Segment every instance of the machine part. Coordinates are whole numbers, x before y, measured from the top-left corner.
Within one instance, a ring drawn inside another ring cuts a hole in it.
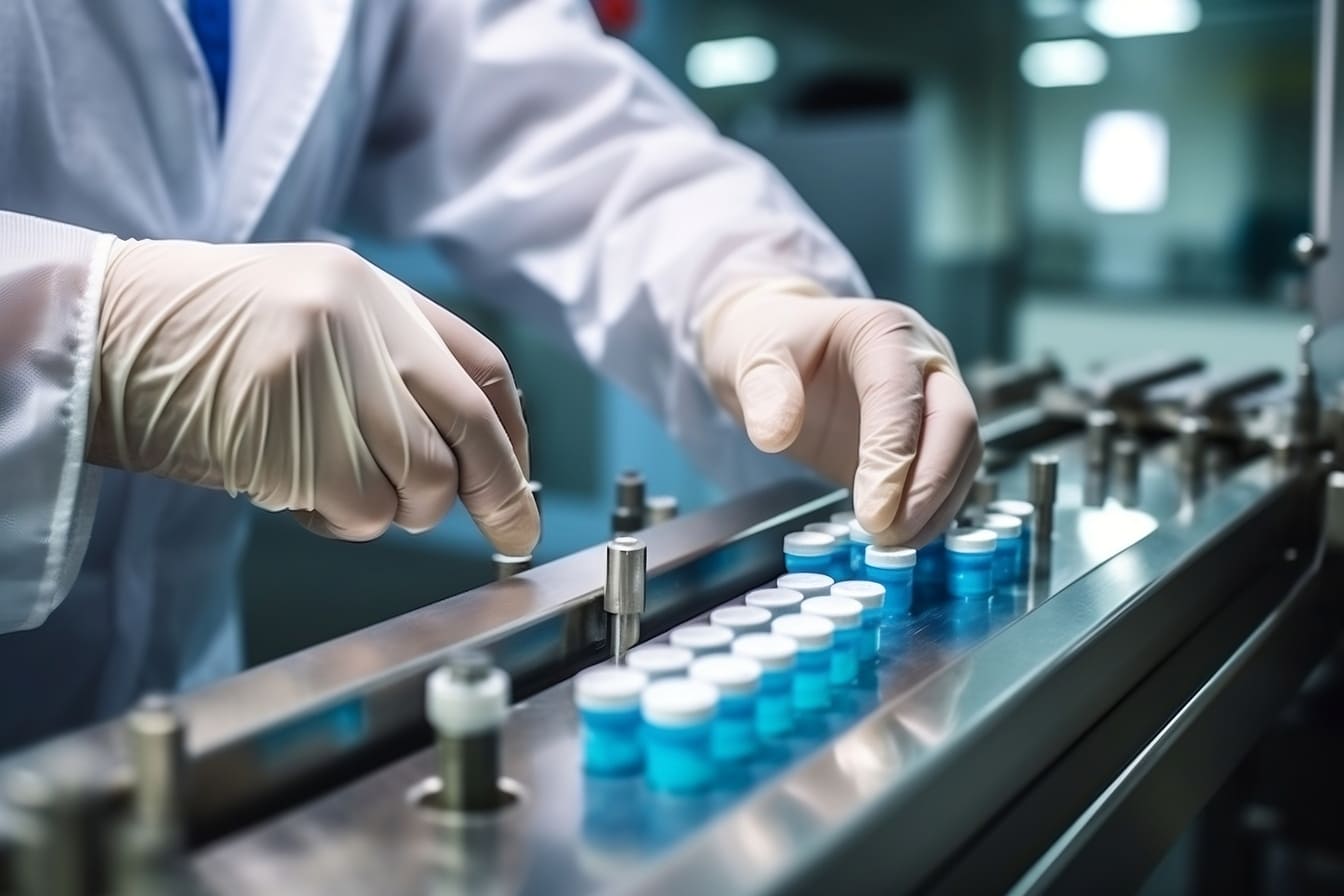
[[[1086,464],[1089,471],[1105,473],[1109,472],[1111,460],[1113,443],[1117,426],[1118,418],[1115,412],[1104,408],[1097,408],[1089,411],[1086,416],[1085,452]]]
[[[987,413],[1016,405],[1032,402],[1042,390],[1051,384],[1062,382],[1064,373],[1058,362],[1048,355],[1037,361],[1017,364],[982,366],[972,370],[968,379],[968,385],[977,408],[982,413]]]
[[[1034,574],[1048,570],[1050,565],[1060,460],[1057,454],[1035,454],[1030,457],[1028,497],[1035,510],[1031,528],[1032,542],[1030,547],[1031,565]]]
[[[628,649],[638,643],[640,634],[640,620],[645,608],[647,564],[647,549],[643,542],[631,536],[621,536],[612,540],[607,547],[606,581],[604,596],[604,608],[610,616],[610,641],[613,659],[619,664]]]
[[[1295,259],[1304,267],[1309,267],[1327,255],[1327,245],[1318,241],[1313,234],[1304,232],[1295,237],[1292,244],[1292,249]]]
[[[177,839],[181,834],[185,756],[185,724],[165,695],[152,694],[145,697],[126,715],[126,731],[133,772],[132,817],[135,823],[149,829],[169,834],[169,839]]]
[[[1189,496],[1196,496],[1203,491],[1206,469],[1207,434],[1209,427],[1207,418],[1192,415],[1183,417],[1178,424],[1178,471],[1183,490]]]
[[[488,655],[474,650],[462,650],[455,653],[427,679],[425,695],[427,717],[436,734],[436,756],[440,787],[432,800],[434,808],[450,812],[485,812],[501,808],[507,797],[500,787],[500,731],[508,716],[510,699],[510,682],[507,674],[494,666]]]
[[[531,569],[533,564],[533,555],[509,555],[496,552],[492,553],[491,557],[495,572],[495,581],[503,581],[517,574]]]
[[[674,495],[655,495],[648,498],[645,503],[645,522],[647,527],[668,521],[677,517],[679,510],[679,501]]]
[[[1134,407],[1141,404],[1145,391],[1156,385],[1200,372],[1206,365],[1197,357],[1168,357],[1164,356],[1140,360],[1107,370],[1092,380],[1086,390],[1094,407],[1103,407],[1115,410]]]
[[[1113,449],[1115,473],[1114,478],[1114,487],[1117,500],[1126,507],[1136,506],[1140,499],[1140,489],[1142,456],[1140,445],[1137,440],[1130,438],[1121,438],[1116,440]]]
[[[1335,471],[1328,474],[1326,504],[1325,527],[1326,542],[1329,548],[1336,553],[1344,552],[1344,472]]]
[[[632,534],[643,528],[642,514],[637,514],[628,508],[617,507],[612,510],[611,521],[611,530],[613,537],[617,537]]]
[[[613,534],[623,534],[644,528],[645,524],[644,520],[646,497],[646,479],[638,470],[625,470],[617,476],[615,491],[615,512],[613,516]],[[617,521],[618,515],[624,528],[617,530]]]
[[[1310,354],[1311,345],[1315,337],[1315,327],[1306,324],[1297,334],[1298,358],[1295,374],[1295,386],[1293,402],[1292,423],[1293,439],[1306,448],[1315,445],[1319,438],[1320,401]]]
[[[977,475],[961,511],[957,518],[969,525],[973,525],[977,517],[982,514],[990,503],[998,499],[999,491],[999,482],[998,477],[982,469]]]
[[[96,891],[90,864],[79,795],[67,782],[27,769],[16,769],[7,774],[3,785],[6,807],[18,817],[18,831],[13,862],[18,896],[83,896]]]

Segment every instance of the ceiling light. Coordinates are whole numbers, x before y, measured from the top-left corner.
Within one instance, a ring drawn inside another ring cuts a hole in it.
[[[1104,49],[1094,41],[1083,39],[1068,39],[1033,43],[1025,48],[1020,58],[1020,70],[1026,81],[1034,86],[1045,87],[1077,86],[1095,84],[1103,79],[1107,70],[1107,57]]]
[[[1088,25],[1103,35],[1115,38],[1190,32],[1200,24],[1201,8],[1198,0],[1089,0],[1084,9],[1084,18]]]
[[[777,53],[773,44],[761,37],[745,36],[741,37],[700,42],[691,47],[686,59],[686,75],[695,87],[708,88],[757,83],[767,80],[774,75],[777,67]]]

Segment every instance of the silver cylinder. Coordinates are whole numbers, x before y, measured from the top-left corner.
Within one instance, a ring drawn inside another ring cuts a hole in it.
[[[1319,437],[1320,402],[1310,355],[1310,346],[1315,337],[1315,328],[1309,324],[1300,329],[1297,335],[1299,354],[1295,375],[1296,379],[1293,407],[1293,434],[1296,441],[1305,446],[1314,445]]]
[[[1344,551],[1344,472],[1336,471],[1330,473],[1327,478],[1327,488],[1325,522],[1325,532],[1327,543],[1334,552]]]
[[[134,779],[133,788],[133,815],[136,823],[155,830],[175,831],[180,829],[183,807],[183,783],[185,779],[185,725],[168,698],[162,695],[147,695],[126,716],[125,722]]]
[[[454,812],[483,812],[499,808],[503,798],[499,787],[500,769],[500,732],[496,726],[482,730],[449,734],[441,730],[436,740],[435,753],[441,787],[438,797],[439,808]],[[467,687],[484,683],[495,671],[489,656],[477,650],[460,650],[450,656],[441,672],[446,672],[450,679]]]
[[[46,776],[27,769],[19,769],[8,774],[4,782],[4,796],[9,809],[16,813],[19,824],[12,862],[13,875],[19,896],[77,896],[94,891],[91,869],[88,862],[83,826],[76,795]]]
[[[1059,464],[1059,456],[1052,454],[1035,454],[1030,457],[1029,470],[1028,499],[1034,507],[1031,553],[1033,566],[1048,565],[1054,525],[1054,511],[1057,495]]]
[[[494,568],[496,581],[502,581],[514,575],[531,569],[533,564],[533,555],[510,555],[499,553],[493,553],[491,557]]]
[[[1117,426],[1118,418],[1114,411],[1103,408],[1098,408],[1089,411],[1086,416],[1085,455],[1087,470],[1105,473],[1110,470],[1113,442]]]
[[[1140,480],[1142,456],[1140,446],[1136,439],[1122,438],[1116,441],[1113,446],[1114,473],[1116,497],[1125,506],[1138,505],[1140,492]]]
[[[655,495],[649,497],[645,504],[645,524],[651,526],[676,518],[679,511],[679,503],[677,497],[670,495]]]
[[[1203,487],[1205,472],[1207,434],[1209,427],[1208,420],[1200,416],[1186,416],[1181,418],[1178,425],[1178,468],[1182,483],[1187,489],[1197,492]]]
[[[626,470],[619,474],[616,481],[616,507],[627,509],[634,513],[642,515],[646,498],[646,480],[642,473],[635,470]]]
[[[630,536],[621,536],[610,541],[607,547],[606,580],[604,598],[604,609],[609,613],[617,614],[642,613],[645,608],[647,549],[641,540]]]
[[[974,507],[983,508],[999,498],[999,482],[997,476],[981,471],[977,476],[972,485],[969,503]]]

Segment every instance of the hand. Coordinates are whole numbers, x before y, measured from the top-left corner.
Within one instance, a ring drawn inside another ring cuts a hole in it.
[[[350,540],[374,539],[393,523],[413,532],[428,529],[447,513],[457,495],[498,551],[527,555],[537,543],[538,512],[527,487],[527,436],[511,373],[499,349],[470,326],[346,249],[328,244],[215,245],[180,241],[118,241],[111,251],[103,288],[88,460],[240,493],[267,510],[289,509],[314,532]]]
[[[970,488],[982,457],[974,405],[959,375],[949,342],[911,308],[883,300],[831,297],[809,281],[780,279],[757,282],[716,297],[699,319],[701,361],[719,401],[742,421],[755,446],[769,453],[784,451],[834,481],[852,487],[858,521],[881,543],[923,544],[951,523]]]

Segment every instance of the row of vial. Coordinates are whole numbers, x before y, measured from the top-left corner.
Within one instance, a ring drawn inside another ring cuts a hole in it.
[[[626,665],[597,667],[577,676],[574,693],[581,720],[586,771],[600,776],[643,773],[652,789],[694,794],[711,788],[718,763],[747,762],[760,744],[789,736],[799,715],[826,713],[838,693],[857,684],[861,669],[878,661],[880,627],[908,614],[919,574],[932,568],[935,578],[945,574],[948,591],[963,598],[989,594],[995,581],[1017,581],[1025,570],[1024,532],[1031,523],[1031,504],[1007,501],[995,503],[977,528],[956,528],[932,548],[880,547],[853,520],[837,514],[830,523],[815,524],[785,537],[786,574],[772,587],[747,594],[743,606],[723,606],[711,612],[709,624],[686,625],[671,632],[668,644],[638,646],[627,655]]]

